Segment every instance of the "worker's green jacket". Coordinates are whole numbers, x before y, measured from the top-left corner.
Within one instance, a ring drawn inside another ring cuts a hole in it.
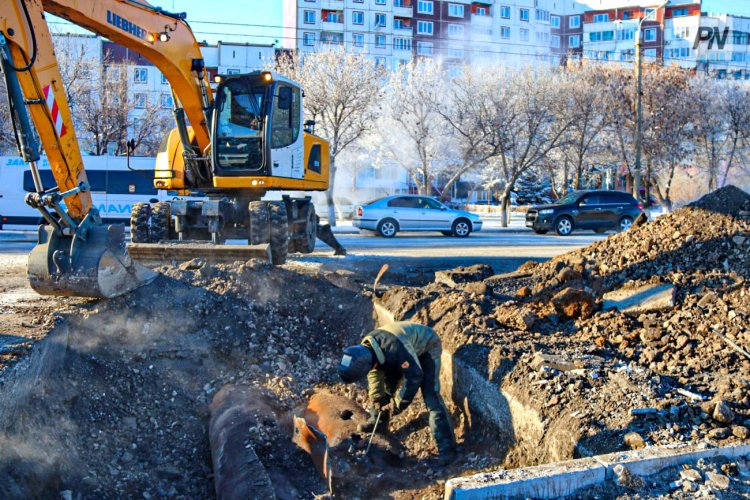
[[[369,394],[371,403],[377,407],[387,405],[396,387],[401,382],[401,389],[394,397],[396,413],[403,411],[411,402],[422,384],[424,376],[419,361],[420,356],[429,355],[435,360],[437,369],[433,383],[439,389],[440,358],[442,349],[439,337],[430,327],[410,322],[395,322],[383,326],[371,332],[363,339],[362,344],[371,348],[377,360],[377,366],[368,373]]]

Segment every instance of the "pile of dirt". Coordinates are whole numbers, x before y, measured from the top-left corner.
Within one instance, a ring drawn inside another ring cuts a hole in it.
[[[336,368],[341,347],[354,342],[372,326],[371,302],[363,295],[333,286],[330,282],[253,261],[234,266],[210,266],[198,260],[179,267],[164,267],[156,283],[111,301],[93,301],[71,307],[44,342],[38,343],[31,355],[3,374],[0,390],[0,478],[0,497],[54,497],[69,489],[74,498],[131,497],[207,498],[212,496],[211,461],[207,435],[208,407],[215,392],[227,383],[248,384],[267,394],[281,416],[303,403],[317,385],[337,383]],[[290,421],[267,419],[247,434],[272,477],[278,477],[282,498],[327,491],[306,454],[292,445]]]
[[[522,407],[526,420],[538,423],[512,432],[497,431],[494,438],[501,442],[506,466],[528,465],[649,445],[703,440],[718,443],[750,439],[750,285],[750,223],[736,216],[750,196],[735,188],[724,188],[683,209],[542,264],[529,263],[513,273],[470,282],[462,277],[485,274],[483,269],[459,269],[456,276],[444,272],[434,283],[422,288],[392,288],[379,299],[399,319],[411,318],[435,326],[452,356],[500,390],[510,413]],[[483,410],[453,405],[455,420],[468,422]],[[609,294],[634,297],[639,306],[630,310],[618,304]],[[651,290],[658,290],[660,301],[642,303]]]

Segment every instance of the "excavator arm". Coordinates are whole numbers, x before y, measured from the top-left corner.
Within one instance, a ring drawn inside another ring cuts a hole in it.
[[[29,259],[28,270],[32,287],[44,294],[110,297],[125,293],[152,279],[155,275],[131,260],[125,247],[124,229],[121,225],[104,226],[92,202],[81,154],[45,14],[55,14],[137,52],[147,58],[166,76],[172,87],[175,98],[175,117],[186,161],[199,165],[210,145],[209,122],[212,97],[199,45],[182,15],[169,13],[153,7],[143,1],[119,0],[0,0],[0,59],[20,153],[30,165],[36,192],[27,195],[27,203],[40,211],[47,223],[39,228],[39,240]],[[44,190],[36,163],[40,152],[37,136],[49,161],[56,186],[50,190]],[[188,120],[192,129],[188,134]]]

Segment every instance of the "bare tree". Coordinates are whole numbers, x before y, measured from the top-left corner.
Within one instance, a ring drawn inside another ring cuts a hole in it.
[[[330,144],[330,182],[326,197],[328,205],[329,224],[336,225],[334,200],[335,182],[337,168],[336,161],[339,155],[351,146],[355,144],[372,131],[376,121],[376,107],[383,83],[384,69],[362,55],[340,50],[333,50],[307,54],[302,62],[297,56],[286,57],[277,62],[277,71],[299,82],[305,92],[304,105],[308,118],[316,121],[317,130]]]
[[[410,65],[405,65],[391,73],[385,93],[382,115],[376,136],[377,144],[384,154],[385,159],[394,162],[404,168],[410,175],[420,194],[432,194],[434,182],[441,171],[446,168],[446,162],[450,149],[446,125],[438,112],[438,108],[445,98],[444,91],[446,76],[442,68],[431,60],[423,60]]]
[[[493,130],[486,138],[486,145],[492,154],[485,170],[485,175],[502,187],[502,225],[507,226],[510,214],[510,195],[518,178],[534,167],[540,165],[550,152],[559,146],[564,135],[570,126],[570,118],[565,119],[560,107],[565,105],[559,94],[559,87],[555,76],[547,70],[535,70],[530,68],[520,71],[513,71],[506,68],[493,68],[493,78],[482,78],[490,83],[476,87],[475,101],[487,110]]]

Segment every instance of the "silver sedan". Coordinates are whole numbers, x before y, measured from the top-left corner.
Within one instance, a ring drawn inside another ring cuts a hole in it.
[[[393,237],[400,231],[439,231],[446,236],[467,237],[471,232],[480,231],[482,227],[482,219],[477,215],[469,212],[454,210],[431,197],[415,195],[397,195],[378,199],[357,207],[353,220],[353,225],[358,228],[375,231],[380,235],[387,238]]]

